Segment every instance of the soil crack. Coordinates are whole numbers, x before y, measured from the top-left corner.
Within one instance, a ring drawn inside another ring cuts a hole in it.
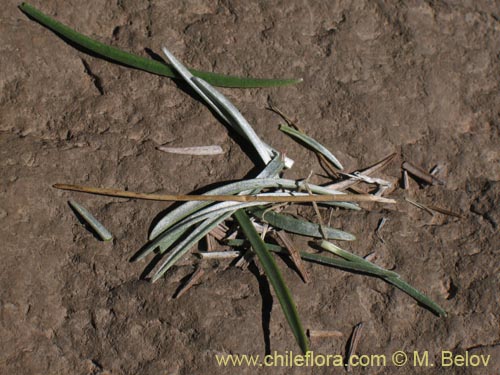
[[[91,81],[95,87],[98,91],[100,95],[104,95],[104,91],[101,78],[94,73],[92,71],[89,64],[83,59],[81,59],[83,65],[85,70],[85,73],[90,77]]]

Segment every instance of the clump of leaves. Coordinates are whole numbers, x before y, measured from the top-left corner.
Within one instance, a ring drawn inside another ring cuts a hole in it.
[[[300,82],[295,80],[260,79],[231,77],[188,69],[177,60],[166,48],[162,49],[170,65],[131,54],[91,39],[56,21],[28,4],[24,3],[19,8],[34,19],[76,45],[105,58],[132,67],[168,77],[183,79],[216,113],[229,126],[242,136],[251,146],[259,158],[258,165],[265,165],[256,178],[232,183],[211,190],[200,196],[166,196],[118,191],[113,189],[85,188],[72,185],[55,185],[59,188],[109,195],[162,200],[189,200],[162,217],[151,231],[149,242],[133,257],[134,261],[142,260],[156,250],[160,255],[169,252],[152,277],[153,282],[159,279],[198,242],[215,228],[231,217],[235,218],[246,240],[232,239],[226,242],[237,249],[248,244],[257,257],[279,301],[285,316],[300,348],[305,353],[308,349],[308,342],[292,296],[271,253],[289,254],[284,248],[265,242],[257,228],[257,221],[275,228],[305,236],[324,239],[320,246],[335,256],[326,256],[303,251],[297,252],[303,260],[378,277],[400,289],[438,315],[445,316],[446,312],[433,301],[401,279],[397,273],[382,268],[362,258],[340,248],[327,240],[354,241],[355,236],[342,230],[294,218],[273,210],[273,202],[301,201],[318,202],[339,207],[343,209],[359,210],[361,208],[353,201],[376,201],[390,203],[395,201],[369,195],[352,195],[324,186],[318,186],[302,181],[284,179],[279,177],[284,168],[292,168],[293,160],[282,156],[259,137],[249,123],[231,102],[212,86],[239,87],[256,87],[277,86]],[[342,170],[341,162],[324,146],[298,129],[283,124],[280,129],[314,151],[331,165]],[[344,181],[341,186],[349,186]]]

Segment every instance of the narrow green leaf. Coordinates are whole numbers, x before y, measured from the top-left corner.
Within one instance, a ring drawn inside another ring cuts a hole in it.
[[[318,152],[324,156],[334,165],[339,169],[343,171],[343,166],[335,156],[324,146],[314,139],[299,131],[293,128],[286,125],[280,125],[280,130],[296,139],[301,141],[306,144],[315,151]]]
[[[320,227],[320,225],[307,221],[296,219],[287,215],[282,214],[260,207],[248,209],[248,212],[275,227],[286,230],[286,231],[310,237],[322,238],[323,234],[329,239],[352,241],[357,238],[353,235],[344,231],[325,226]]]
[[[442,317],[447,317],[447,312],[436,303],[428,297],[407,283],[399,277],[388,277],[384,279],[412,297],[420,303],[428,308],[437,314]]]
[[[27,3],[22,3],[19,7],[22,11],[35,20],[64,38],[89,51],[95,54],[118,63],[152,73],[173,78],[180,78],[173,70],[170,66],[157,61],[132,54],[102,43],[83,35],[63,24],[53,19],[39,10]],[[247,88],[280,86],[298,83],[302,81],[301,79],[270,79],[248,78],[229,76],[214,73],[195,70],[190,70],[192,74],[205,80],[214,86]]]
[[[242,210],[237,210],[234,215],[240,225],[243,232],[249,241],[252,247],[256,253],[268,279],[273,287],[280,303],[286,318],[291,328],[299,346],[304,354],[308,352],[308,341],[303,329],[296,307],[290,293],[274,260],[260,236],[256,231],[246,213]]]
[[[440,316],[446,316],[447,314],[445,310],[422,293],[401,279],[399,274],[389,271],[386,272],[392,272],[385,275],[380,275],[383,279],[397,287]],[[384,269],[370,262],[363,258],[342,249],[326,241],[322,241],[321,246],[322,247],[334,253],[355,264],[365,267],[367,270],[384,270]],[[365,272],[370,273],[370,271]]]
[[[358,264],[363,267],[367,270],[371,269],[375,272],[381,272],[381,276],[400,277],[397,273],[390,271],[384,269],[370,262],[359,256],[347,251],[342,249],[334,244],[327,241],[322,241],[320,246],[324,249],[353,263]]]
[[[335,257],[336,258],[310,253],[303,251],[299,251],[301,258],[307,261],[340,268],[350,271],[359,272],[381,277],[389,275],[388,273],[398,276],[394,272],[383,269],[377,269],[343,259]],[[267,243],[265,244],[270,251],[286,255],[290,254],[286,249],[278,245]],[[244,245],[246,241],[239,239],[235,239],[231,240],[226,240],[226,245],[237,247]]]
[[[299,253],[302,259],[308,261],[339,268],[351,271],[360,272],[376,277],[380,278],[398,288],[407,294],[439,316],[445,317],[447,314],[445,310],[421,292],[401,279],[400,275],[394,272],[382,268],[362,258],[364,262],[346,260],[348,259],[334,258],[301,251]],[[271,251],[278,253],[287,255],[288,253],[285,249],[278,245],[266,243],[266,247]],[[225,241],[230,246],[243,246],[246,241],[237,239]],[[348,253],[356,257],[353,253]]]

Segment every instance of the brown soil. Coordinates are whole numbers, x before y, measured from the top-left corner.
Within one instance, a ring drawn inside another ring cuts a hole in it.
[[[443,350],[492,355],[489,368],[404,368],[406,374],[494,374],[500,370],[498,226],[500,222],[499,73],[500,27],[498,3],[487,1],[389,3],[375,1],[335,2],[286,1],[281,3],[236,1],[49,1],[36,1],[35,6],[87,35],[147,57],[146,47],[158,54],[163,43],[190,66],[223,73],[269,77],[304,77],[303,84],[275,89],[224,90],[265,140],[298,161],[286,177],[305,178],[311,171],[322,172],[314,156],[278,131],[279,117],[264,109],[269,99],[298,122],[305,131],[331,148],[349,171],[364,167],[395,151],[399,158],[379,176],[398,181],[402,159],[429,169],[440,163],[446,186],[422,187],[411,180],[411,190],[391,193],[463,213],[464,219],[429,214],[405,203],[392,207],[371,206],[359,213],[337,212],[331,224],[356,234],[359,240],[346,247],[361,255],[376,252],[376,263],[396,270],[403,278],[432,297],[449,312],[448,318],[438,318],[398,290],[380,280],[307,263],[312,282],[305,285],[294,270],[279,262],[297,303],[305,328],[342,331],[345,337],[313,341],[312,348],[316,353],[344,353],[348,337],[357,322],[366,322],[357,352],[389,355],[396,350],[428,350],[433,364]],[[256,369],[217,368],[215,353],[265,354],[266,350],[299,352],[276,299],[271,303],[267,285],[255,270],[240,271],[224,262],[207,264],[201,284],[176,301],[171,297],[200,260],[189,255],[162,280],[154,285],[139,278],[146,263],[131,264],[127,261],[145,241],[152,219],[169,206],[163,203],[116,199],[56,191],[52,183],[67,182],[151,192],[186,193],[206,185],[246,177],[255,165],[229,131],[190,93],[170,79],[127,68],[82,53],[21,13],[15,0],[3,1],[0,28],[0,163],[1,167],[0,232],[2,260],[0,268],[0,374],[149,374],[256,373]],[[112,243],[100,243],[79,223],[65,202],[71,196],[92,211],[116,236]],[[220,144],[227,152],[221,157],[193,157],[160,153],[154,146],[167,143],[178,146]],[[257,373],[332,373],[332,368],[260,369]],[[355,373],[390,374],[395,367],[356,369]],[[381,217],[390,219],[381,232],[384,244],[373,233]]]

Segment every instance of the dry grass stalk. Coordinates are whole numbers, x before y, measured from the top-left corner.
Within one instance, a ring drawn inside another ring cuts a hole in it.
[[[235,266],[243,270],[246,270],[250,264],[251,261],[253,260],[254,254],[251,250],[246,250],[241,258],[236,262]]]
[[[407,170],[403,170],[403,189],[408,190],[409,188],[409,181],[408,174]]]
[[[221,223],[215,227],[209,234],[213,237],[219,241],[221,241],[227,237],[227,233],[229,230],[229,228],[223,223]]]
[[[450,216],[462,219],[464,217],[460,214],[437,206],[431,205],[425,205],[419,202],[414,201],[408,198],[405,198],[406,201],[411,204],[426,211],[427,212],[432,216],[434,216],[434,212],[436,212],[440,213],[444,215]]]
[[[402,168],[407,171],[414,176],[427,183],[431,185],[444,185],[444,182],[433,175],[427,172],[421,168],[414,165],[409,162],[405,161],[402,165]]]
[[[318,218],[320,231],[323,238],[323,239],[327,239],[326,238],[324,231],[324,223],[322,217],[320,213],[319,208],[316,202],[312,202],[313,207],[316,215]],[[309,195],[312,195],[312,192],[307,182],[311,177],[313,173],[312,170],[304,183],[304,185]]]
[[[381,196],[388,189],[392,187],[392,183],[383,179],[366,176],[359,172],[355,172],[352,174],[346,173],[342,173],[341,171],[341,174],[349,177],[353,179],[357,179],[364,182],[368,184],[374,184],[378,185],[378,190],[373,194],[376,196]],[[353,188],[351,187],[351,189],[355,189]]]
[[[463,217],[461,214],[453,212],[449,210],[439,207],[432,205],[428,205],[427,207],[432,210],[440,213],[446,215],[456,217],[462,219]]]
[[[363,326],[363,322],[359,322],[354,328],[350,339],[350,343],[349,348],[347,354],[347,359],[348,359],[354,354],[355,354],[360,340]],[[347,371],[347,372],[351,372],[350,361],[348,360]]]
[[[421,203],[405,197],[405,201],[406,201],[414,206],[423,210],[430,214],[432,216],[434,216],[434,212],[427,206]]]
[[[293,243],[287,234],[283,231],[277,231],[276,234],[279,239],[280,239],[284,246],[287,250],[291,258],[301,277],[305,283],[309,283],[310,279],[309,275],[307,271],[304,267],[301,257],[298,250],[295,247]]]
[[[394,199],[385,198],[366,194],[362,195],[351,194],[321,195],[283,196],[267,196],[245,195],[178,195],[141,193],[105,188],[100,188],[77,185],[63,184],[56,184],[52,186],[58,189],[88,193],[108,196],[139,199],[161,201],[199,201],[220,202],[224,201],[247,202],[283,203],[326,202],[374,202],[394,204],[397,203]]]
[[[205,236],[206,239],[207,249],[208,252],[214,252],[217,248],[217,244],[214,237],[213,237],[210,233]]]
[[[174,298],[176,299],[181,297],[183,295],[190,289],[194,286],[197,281],[204,275],[204,270],[203,270],[200,265],[190,277],[184,285],[176,294]]]
[[[397,154],[393,153],[383,159],[372,166],[358,172],[365,176],[370,176],[376,172],[384,168],[395,158]],[[359,179],[351,178],[346,180],[334,183],[326,186],[328,188],[341,191],[346,189],[360,182]]]

